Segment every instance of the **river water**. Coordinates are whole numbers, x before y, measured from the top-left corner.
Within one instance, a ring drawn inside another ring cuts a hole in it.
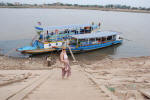
[[[123,43],[124,44],[109,47],[90,52],[75,55],[78,58],[91,60],[95,60],[100,58],[101,57],[111,57],[116,58],[125,57],[146,56],[150,56],[150,45],[149,47],[150,39],[150,14],[145,13],[141,13],[119,12],[106,11],[90,10],[83,10],[61,9],[23,9],[1,8],[0,11],[0,48],[2,49],[0,52],[6,54],[10,56],[19,56],[23,57],[26,56],[16,52],[15,53],[15,49],[22,46],[29,45],[31,40],[36,34],[34,27],[37,23],[39,21],[41,22],[43,26],[59,25],[80,24],[88,24],[92,22],[96,23],[100,22],[102,23],[101,30],[110,30],[117,31],[123,33],[122,35],[125,39]]]

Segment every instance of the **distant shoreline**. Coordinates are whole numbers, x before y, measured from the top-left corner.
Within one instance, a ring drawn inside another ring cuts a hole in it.
[[[45,9],[43,8],[52,9],[73,9],[88,10],[93,10],[108,11],[123,12],[127,12],[142,13],[150,13],[150,11],[144,10],[140,10],[126,9],[111,8],[105,8],[91,7],[83,7],[69,6],[0,6],[0,8],[19,8],[17,9],[22,8],[40,8]]]

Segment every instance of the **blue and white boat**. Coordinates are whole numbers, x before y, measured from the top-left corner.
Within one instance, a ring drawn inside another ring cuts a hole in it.
[[[120,36],[121,33],[120,32],[108,31],[98,31],[90,34],[86,34],[72,35],[70,41],[68,42],[70,49],[71,47],[72,52],[77,53],[89,51],[98,49],[110,46],[117,44],[119,44],[123,42],[123,40]],[[61,50],[61,48],[56,48],[59,50]],[[68,51],[69,51],[69,48],[65,49]]]
[[[20,53],[32,54],[36,54],[55,51],[57,50],[54,48],[60,48],[64,45],[66,45],[66,40],[73,38],[70,36],[75,36],[81,34],[90,34],[95,31],[97,31],[100,27],[100,25],[92,24],[85,24],[83,25],[70,25],[54,26],[43,27],[40,25],[35,27],[36,30],[38,34],[35,38],[34,37],[30,46],[25,46],[17,49],[17,51],[22,52]]]

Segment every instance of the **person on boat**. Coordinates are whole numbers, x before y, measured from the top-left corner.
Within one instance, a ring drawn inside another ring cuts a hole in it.
[[[94,22],[92,22],[92,25],[94,25]]]
[[[46,36],[47,42],[49,38],[50,37],[48,32]]]
[[[41,33],[39,39],[40,40],[42,40],[43,39],[43,35]]]
[[[98,25],[99,27],[99,29],[101,25],[100,21]]]
[[[63,80],[66,74],[68,79],[71,74],[71,70],[68,58],[66,51],[66,47],[64,47],[63,46],[62,51],[60,55],[60,61],[61,61],[63,65],[62,70],[62,78]]]
[[[52,31],[50,35],[54,35],[54,31],[53,33]]]

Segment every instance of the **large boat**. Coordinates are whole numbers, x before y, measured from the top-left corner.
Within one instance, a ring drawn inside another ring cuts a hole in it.
[[[82,34],[69,36],[72,38],[68,41],[67,45],[68,43],[68,47],[70,47],[70,49],[73,51],[71,52],[77,53],[89,51],[94,50],[101,48],[107,47],[112,45],[119,44],[123,42],[123,40],[120,36],[121,33],[120,32],[108,31],[99,31],[89,34]],[[69,48],[67,48],[65,49],[69,52],[70,52]],[[61,48],[57,48],[57,50],[61,50]]]
[[[35,28],[38,34],[37,36],[33,38],[30,46],[25,46],[17,49],[17,51],[22,52],[20,53],[31,54],[37,54],[41,53],[50,52],[58,50],[58,49],[55,48],[61,48],[64,44],[65,46],[67,42],[65,41],[72,38],[71,36],[74,36],[82,34],[91,34],[96,31],[100,29],[100,24],[96,24],[92,23],[93,24],[76,25],[71,25],[55,26],[50,26],[46,27],[36,26]]]

